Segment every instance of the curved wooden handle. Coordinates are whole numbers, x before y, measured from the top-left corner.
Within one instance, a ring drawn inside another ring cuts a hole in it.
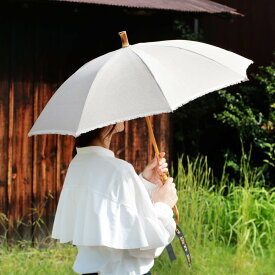
[[[157,146],[155,138],[153,131],[152,126],[150,119],[150,117],[145,117],[146,121],[148,127],[150,140],[154,147],[155,152],[157,156],[158,162],[160,161],[158,146]],[[173,208],[173,210],[176,216],[176,223],[178,226],[179,220],[179,212],[177,207],[176,204]],[[161,179],[163,183],[164,185],[168,177],[166,174],[167,173],[162,172],[161,177]]]
[[[129,46],[128,38],[127,35],[126,31],[121,31],[120,33],[119,31],[120,38],[121,36],[122,47],[126,47]]]

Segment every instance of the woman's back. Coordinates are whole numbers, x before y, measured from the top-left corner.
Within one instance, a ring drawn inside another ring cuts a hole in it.
[[[165,203],[152,204],[150,197],[144,185],[142,177],[138,176],[131,164],[114,156],[114,152],[101,146],[88,146],[77,149],[77,154],[70,163],[59,200],[52,232],[52,237],[58,239],[63,243],[70,241],[78,247],[78,254],[73,269],[79,273],[101,272],[99,274],[142,274],[148,272],[153,265],[155,256],[159,255],[167,244],[173,239],[175,230],[172,211]]]
[[[72,160],[69,166],[64,183],[64,187],[76,187],[83,190],[87,189],[92,188],[92,192],[98,193],[98,194],[113,200],[119,200],[117,193],[119,189],[119,183],[118,179],[121,173],[128,171],[133,168],[130,163],[127,162],[114,156],[114,152],[106,148],[99,146],[86,146],[88,147],[77,148],[77,154]]]

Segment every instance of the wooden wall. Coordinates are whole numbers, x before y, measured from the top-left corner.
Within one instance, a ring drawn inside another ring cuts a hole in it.
[[[9,237],[30,239],[49,235],[51,230],[54,215],[62,186],[71,157],[75,139],[71,136],[53,135],[40,135],[28,138],[27,134],[41,111],[58,87],[77,69],[87,61],[101,54],[120,47],[120,39],[117,32],[125,29],[123,22],[127,17],[121,9],[91,8],[75,9],[73,5],[49,4],[18,4],[0,5],[0,16],[0,124],[0,233],[5,234],[5,228],[10,228]],[[147,127],[145,119],[141,118],[126,122],[125,132],[114,135],[111,147],[117,157],[127,160],[135,166],[137,173],[141,172],[154,153],[149,143]],[[159,149],[166,152],[168,161],[170,152],[170,119],[168,114],[154,116],[152,120]],[[133,28],[127,33],[131,42],[142,34]],[[117,23],[112,27],[105,29],[99,27],[102,20],[106,21],[112,24],[113,20]],[[148,27],[154,29],[154,23],[145,19],[149,25]],[[8,222],[4,222],[4,213],[8,218]],[[138,25],[132,20],[132,26]],[[46,226],[42,224],[41,219],[45,222]],[[34,222],[35,226],[29,226]]]
[[[254,68],[263,65],[269,65],[272,60],[274,61],[275,43],[275,1],[265,0],[218,0],[218,2],[235,8],[241,13],[245,15],[244,17],[235,16],[231,18],[225,15],[221,16],[215,15],[211,16],[207,15],[203,15],[200,21],[200,25],[204,31],[204,35],[208,43],[227,49],[242,55],[254,61]]]

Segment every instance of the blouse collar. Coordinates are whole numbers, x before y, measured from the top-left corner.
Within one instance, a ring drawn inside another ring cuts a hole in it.
[[[86,146],[84,147],[76,147],[77,154],[78,153],[85,153],[94,152],[98,153],[102,155],[113,157],[114,157],[114,152],[111,150],[101,146]]]

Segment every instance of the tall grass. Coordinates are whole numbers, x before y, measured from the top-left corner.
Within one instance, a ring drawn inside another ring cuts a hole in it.
[[[51,242],[51,234],[50,230],[45,221],[45,206],[50,199],[54,199],[53,194],[48,194],[50,195],[45,196],[44,201],[34,207],[30,208],[28,212],[23,216],[16,220],[9,219],[5,213],[0,213],[0,246],[7,246],[19,244],[21,246],[25,246],[28,244],[39,247],[47,246],[47,243]]]
[[[268,190],[264,188],[264,179],[261,169],[251,167],[250,162],[251,150],[249,154],[243,153],[240,162],[239,180],[230,179],[229,175],[227,172],[229,163],[225,161],[222,175],[220,179],[214,178],[212,169],[208,166],[207,157],[199,156],[191,162],[189,158],[179,157],[178,168],[176,172],[172,169],[172,175],[177,185],[179,200],[177,204],[181,215],[180,225],[185,233],[189,246],[194,250],[211,245],[222,246],[232,248],[235,254],[234,261],[234,268],[237,270],[245,268],[244,262],[247,257],[251,257],[255,260],[257,256],[264,257],[269,257],[274,254],[275,246],[275,188]],[[185,159],[186,165],[182,165]]]

